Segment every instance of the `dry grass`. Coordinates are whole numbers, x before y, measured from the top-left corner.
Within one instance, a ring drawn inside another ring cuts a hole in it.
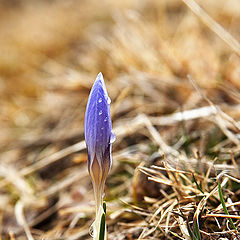
[[[89,239],[88,230],[94,215],[94,206],[92,190],[86,167],[86,155],[83,124],[85,107],[90,88],[98,72],[103,73],[112,103],[113,126],[118,140],[113,144],[113,166],[106,185],[108,239],[120,240],[127,239],[239,239],[240,183],[240,123],[240,55],[239,38],[240,4],[238,0],[221,0],[201,1],[186,0],[114,1],[100,1],[61,0],[57,1],[3,0],[0,4],[0,91],[1,96],[0,121],[1,130],[0,137],[0,239]],[[228,214],[220,201],[219,182]],[[231,226],[230,218],[236,230]]]

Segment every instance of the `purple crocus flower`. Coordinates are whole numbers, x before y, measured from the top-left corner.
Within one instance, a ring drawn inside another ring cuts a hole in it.
[[[92,181],[96,203],[96,216],[95,225],[100,223],[96,223],[101,216],[102,208],[102,201],[104,189],[105,182],[109,171],[111,166],[111,147],[112,143],[115,139],[115,136],[112,132],[110,105],[111,101],[107,93],[102,73],[99,73],[92,88],[89,96],[85,114],[85,139],[87,147],[88,159],[88,170]],[[99,228],[96,225],[95,228]]]

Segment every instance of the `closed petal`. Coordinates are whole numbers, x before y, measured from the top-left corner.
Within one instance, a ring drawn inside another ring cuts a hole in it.
[[[107,93],[103,77],[101,73],[99,73],[95,81],[90,93],[87,105],[85,116],[85,138],[87,147],[88,155],[88,165],[89,171],[95,158],[96,158],[99,164],[99,171],[102,171],[102,175],[106,174],[107,169],[107,174],[111,165],[111,150],[112,128],[111,124],[110,103],[110,99]]]

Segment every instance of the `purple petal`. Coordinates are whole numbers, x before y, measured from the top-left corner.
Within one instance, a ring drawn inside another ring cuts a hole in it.
[[[105,86],[103,77],[101,73],[99,73],[95,81],[90,93],[87,105],[85,116],[85,138],[87,147],[88,155],[88,162],[89,172],[95,158],[98,162],[100,169],[101,173],[99,172],[100,175],[105,177],[107,174],[111,165],[111,145],[113,137],[112,130],[111,122],[110,105],[110,100]]]

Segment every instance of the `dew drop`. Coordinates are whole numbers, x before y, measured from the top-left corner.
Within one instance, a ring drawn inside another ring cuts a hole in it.
[[[111,131],[110,143],[116,142],[115,141],[116,139],[116,135],[112,132]]]
[[[99,113],[99,115],[102,115],[102,110],[100,110]]]
[[[102,98],[99,98],[98,102],[101,103],[102,102]]]
[[[104,122],[107,122],[107,118],[108,120],[107,116],[104,120]]]
[[[111,100],[108,96],[107,101],[107,103],[110,104],[111,102]]]
[[[91,237],[94,237],[95,233],[94,235],[94,224],[96,222],[93,222],[93,224],[90,226],[89,233]]]
[[[102,130],[105,128],[101,127],[101,131]]]

